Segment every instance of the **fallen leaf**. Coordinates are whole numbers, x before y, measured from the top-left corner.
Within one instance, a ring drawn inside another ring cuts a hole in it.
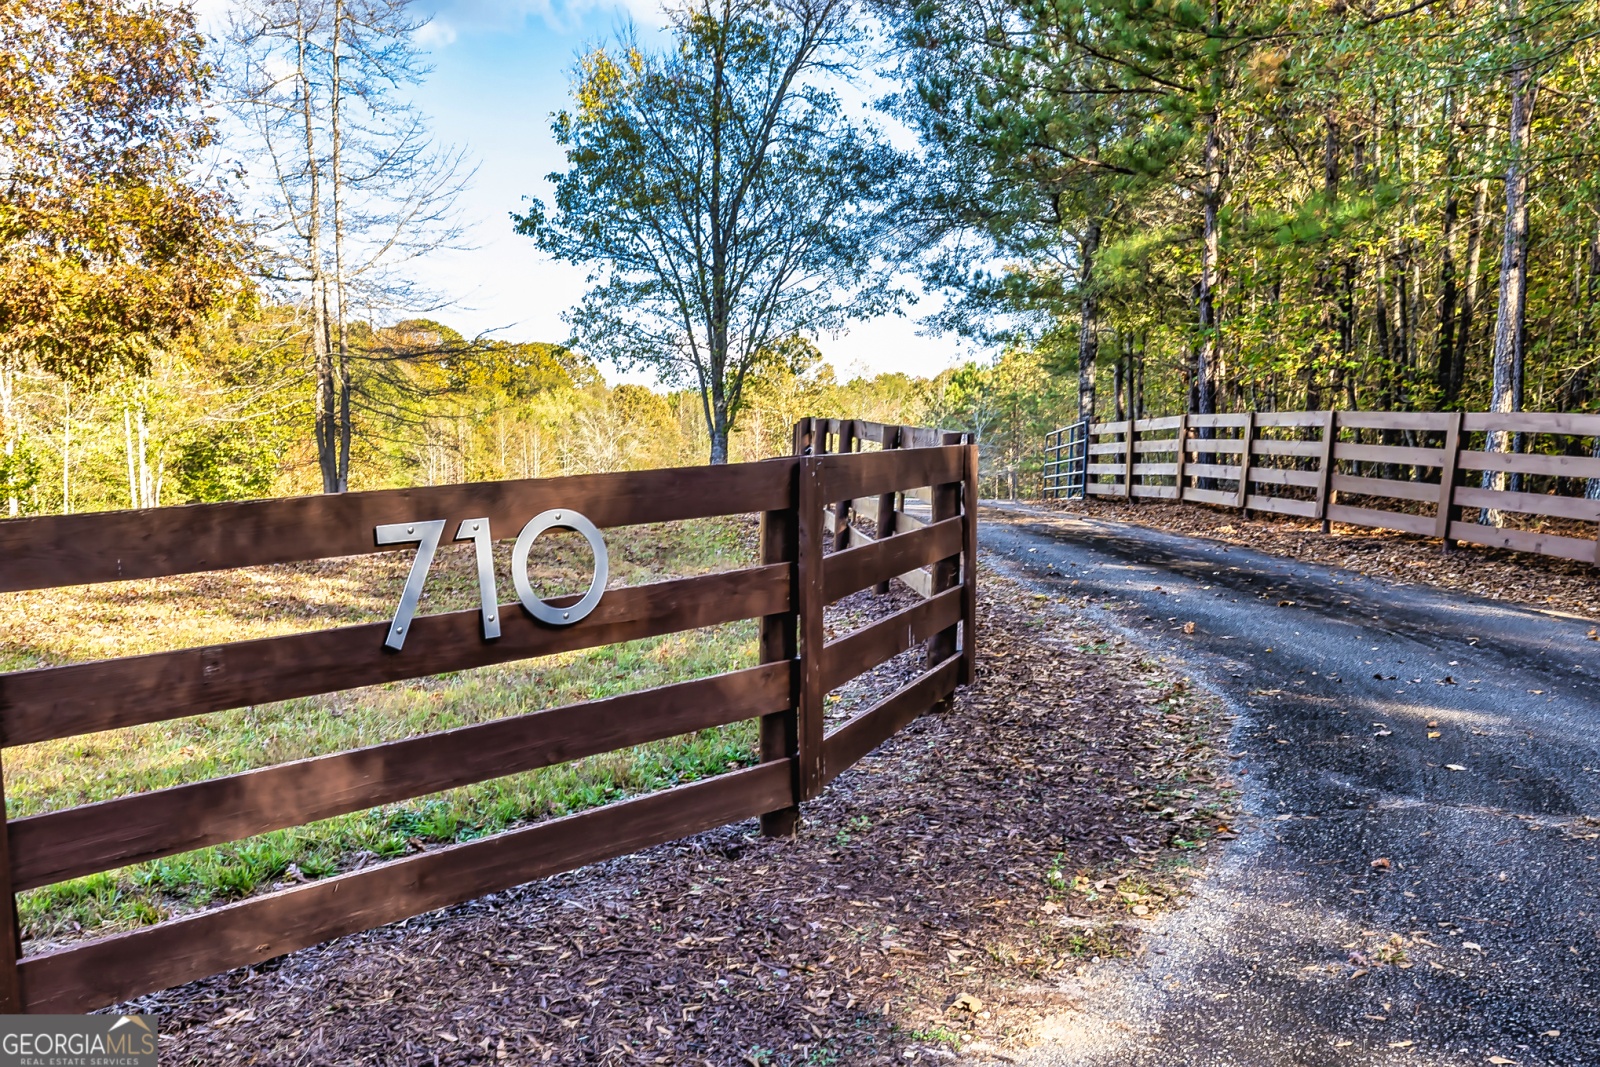
[[[1194,634],[1196,627],[1195,623],[1191,621],[1184,624],[1181,631],[1186,634]]]
[[[1497,1055],[1492,1055],[1488,1057],[1488,1063],[1503,1067],[1503,1065],[1515,1065],[1518,1061]]]
[[[1277,606],[1282,607],[1293,606],[1297,603],[1292,600],[1279,600]]]
[[[1453,771],[1464,771],[1468,769],[1465,766],[1457,764],[1446,764],[1446,769]]]
[[[1371,861],[1370,866],[1373,868],[1386,870],[1391,868],[1391,861],[1387,858],[1381,857]]]
[[[983,1009],[984,1005],[981,999],[969,993],[962,993],[956,997],[949,1007],[951,1011],[964,1010],[975,1014]]]

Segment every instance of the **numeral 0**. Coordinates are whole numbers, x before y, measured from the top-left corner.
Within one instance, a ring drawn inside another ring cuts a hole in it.
[[[573,511],[550,510],[534,517],[521,530],[513,552],[513,578],[521,605],[538,621],[559,627],[576,623],[592,612],[604,593],[608,575],[608,555],[602,535],[590,520]],[[591,546],[596,564],[590,588],[577,603],[563,607],[547,602],[535,594],[527,572],[528,554],[536,537],[552,527],[569,528],[583,535]],[[376,525],[375,541],[379,546],[416,542],[419,546],[383,647],[398,651],[402,649],[447,521],[443,519]],[[501,637],[498,597],[492,554],[493,541],[487,517],[462,520],[453,539],[474,541],[480,593],[483,635],[487,640]]]

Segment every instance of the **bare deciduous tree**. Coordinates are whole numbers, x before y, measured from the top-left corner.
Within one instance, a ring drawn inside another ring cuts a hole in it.
[[[461,151],[434,143],[424,115],[404,99],[403,88],[419,83],[429,71],[414,41],[422,22],[411,14],[411,0],[248,0],[230,22],[228,60],[236,138],[254,169],[261,276],[280,294],[302,307],[316,393],[315,437],[324,492],[347,490],[361,364],[386,357],[364,351],[351,340],[353,322],[437,307],[439,300],[400,272],[401,265],[436,249],[459,245],[463,234],[454,205],[471,174]]]

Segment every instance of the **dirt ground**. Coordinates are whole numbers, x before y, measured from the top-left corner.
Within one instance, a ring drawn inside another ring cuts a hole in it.
[[[1334,523],[1330,534],[1321,533],[1320,523],[1289,517],[1257,513],[1243,518],[1238,510],[1144,499],[1131,503],[1097,498],[1086,501],[1033,501],[1033,506],[1208,538],[1308,562],[1404,582],[1419,582],[1496,599],[1593,617],[1600,614],[1600,573],[1594,566],[1556,558],[1465,544],[1455,545],[1447,554],[1441,541],[1402,533]]]
[[[977,679],[947,710],[924,716],[836,781],[824,796],[805,806],[803,826],[794,839],[763,839],[753,820],[145,998],[128,1007],[163,1013],[163,1063],[296,1064],[641,1063],[735,1065],[924,1063],[961,1057],[1004,1063],[1061,997],[1061,979],[1103,957],[1140,952],[1140,927],[1181,897],[1217,837],[1228,838],[1232,788],[1218,750],[1229,725],[1217,705],[1131,646],[995,575],[984,575]],[[837,717],[917,671],[916,653],[885,665],[836,702]],[[886,610],[865,592],[841,604],[835,629]]]

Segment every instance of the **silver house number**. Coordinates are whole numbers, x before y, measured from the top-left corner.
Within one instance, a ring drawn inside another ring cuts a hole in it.
[[[536,516],[522,528],[513,551],[513,577],[521,605],[537,620],[551,626],[569,626],[590,615],[605,592],[609,568],[606,546],[600,532],[590,520],[574,511],[553,509]],[[595,570],[589,589],[576,604],[557,606],[535,595],[527,569],[528,557],[532,544],[543,532],[556,527],[570,529],[584,536],[594,554]],[[383,646],[399,652],[411,627],[434,556],[445,531],[446,520],[438,519],[375,526],[375,542],[379,545],[415,543],[419,546]],[[482,628],[485,639],[497,639],[501,633],[489,521],[486,517],[463,520],[456,531],[455,541],[474,541],[480,593]]]
[[[604,541],[599,531],[590,520],[578,513],[567,510],[548,510],[536,516],[525,525],[518,537],[513,552],[512,574],[520,602],[534,618],[549,625],[564,626],[578,622],[592,612],[602,598],[608,578],[608,556]],[[527,570],[529,552],[534,541],[545,531],[557,527],[573,530],[586,538],[594,557],[594,573],[589,589],[577,603],[564,607],[555,605],[539,597],[533,589]]]

